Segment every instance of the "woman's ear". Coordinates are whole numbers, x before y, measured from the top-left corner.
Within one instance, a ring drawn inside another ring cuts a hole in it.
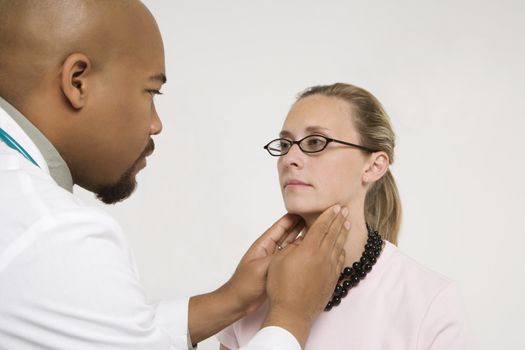
[[[85,104],[88,91],[88,81],[87,76],[91,69],[91,63],[88,57],[84,54],[79,53],[75,53],[68,56],[65,60],[62,66],[61,83],[62,92],[72,108],[77,109],[77,110],[83,108]]]
[[[387,154],[382,151],[378,151],[380,152],[375,152],[371,154],[369,159],[366,164],[365,170],[363,174],[362,181],[367,184],[373,183],[377,181],[382,178],[382,177],[387,171],[389,167],[389,158]]]

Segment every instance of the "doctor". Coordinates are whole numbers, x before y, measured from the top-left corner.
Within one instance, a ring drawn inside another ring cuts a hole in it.
[[[105,203],[115,203],[128,197],[134,191],[136,174],[146,165],[145,158],[155,150],[152,136],[161,133],[162,125],[152,100],[166,81],[162,40],[155,20],[139,1],[129,0],[0,0],[0,349],[166,349],[187,349],[256,309],[268,295],[272,307],[263,327],[246,349],[299,349],[304,345],[312,322],[321,311],[331,295],[344,259],[343,245],[348,234],[347,209],[336,206],[328,209],[301,242],[293,241],[302,226],[296,216],[285,215],[263,234],[246,253],[229,281],[212,293],[179,300],[168,300],[153,304],[147,302],[125,236],[117,223],[101,210],[85,205],[71,193],[75,184],[93,192]]]

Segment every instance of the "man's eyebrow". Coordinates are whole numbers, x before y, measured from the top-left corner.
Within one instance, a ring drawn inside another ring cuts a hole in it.
[[[164,73],[161,73],[154,75],[150,77],[150,80],[155,80],[161,82],[163,84],[165,84],[167,82],[167,78],[165,74]]]
[[[320,126],[309,126],[305,129],[308,133],[312,132],[327,131],[331,131],[328,128]],[[283,137],[287,136],[289,137],[293,137],[293,133],[289,131],[285,130],[282,130],[279,135],[279,137]]]

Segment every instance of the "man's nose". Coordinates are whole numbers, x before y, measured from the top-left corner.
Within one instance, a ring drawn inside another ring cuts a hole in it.
[[[159,135],[163,128],[162,122],[157,112],[155,107],[153,107],[153,114],[151,123],[150,128],[150,134],[153,135]]]

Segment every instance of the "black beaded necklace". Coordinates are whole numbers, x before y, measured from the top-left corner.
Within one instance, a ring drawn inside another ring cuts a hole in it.
[[[339,279],[331,299],[325,307],[325,311],[329,311],[340,304],[342,298],[346,297],[350,289],[354,287],[362,280],[363,280],[370,271],[380,255],[383,247],[383,241],[378,231],[373,231],[367,222],[366,226],[368,233],[368,237],[365,249],[359,261],[353,263],[352,267],[345,267],[343,271],[340,275]]]

